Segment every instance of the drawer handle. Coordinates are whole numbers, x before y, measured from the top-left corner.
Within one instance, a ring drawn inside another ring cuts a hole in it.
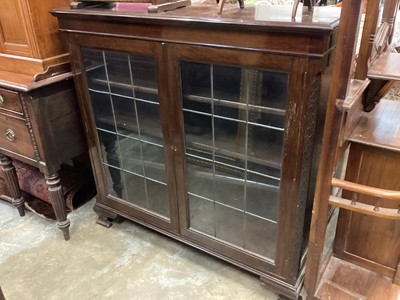
[[[5,101],[3,97],[0,95],[0,104],[4,104]]]
[[[6,138],[10,141],[14,141],[16,139],[16,135],[13,130],[9,129],[7,129],[5,133]]]

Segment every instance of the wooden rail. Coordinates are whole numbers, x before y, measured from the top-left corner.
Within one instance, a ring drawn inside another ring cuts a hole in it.
[[[329,201],[330,205],[339,207],[348,210],[380,218],[385,219],[396,220],[400,220],[400,210],[393,208],[386,208],[378,207],[371,205],[350,200],[333,196],[330,196]]]
[[[351,200],[338,197],[330,195],[329,200],[329,204],[335,206],[348,210],[376,217],[385,219],[400,220],[400,208],[387,208],[372,205],[359,202],[356,202],[356,200]],[[376,188],[339,179],[333,178],[332,181],[332,186],[341,188],[353,192],[376,197],[383,199],[394,201],[400,201],[400,191],[396,191],[384,189]]]
[[[332,181],[332,185],[346,190],[371,196],[377,197],[388,200],[400,201],[400,191],[397,191],[377,188],[364,185],[343,180],[335,178],[333,178]]]

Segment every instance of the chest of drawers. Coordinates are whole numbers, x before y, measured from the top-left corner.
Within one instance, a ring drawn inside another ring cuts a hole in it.
[[[21,195],[15,169],[12,164],[12,158],[17,159],[38,168],[44,175],[49,188],[52,202],[58,221],[58,225],[63,231],[65,238],[69,238],[68,228],[69,224],[66,214],[62,188],[57,172],[63,162],[66,162],[84,152],[86,148],[82,127],[76,100],[75,92],[70,73],[66,73],[44,80],[32,83],[29,76],[12,76],[7,72],[0,72],[0,157],[7,184],[13,200],[13,204],[18,208],[20,215],[24,216],[24,200]]]
[[[65,238],[69,238],[68,228],[69,222],[66,217],[65,206],[62,190],[57,172],[62,164],[86,150],[86,146],[79,115],[73,83],[69,65],[69,55],[66,46],[58,32],[57,20],[48,13],[51,9],[69,6],[70,0],[54,0],[50,1],[30,0],[16,0],[14,1],[2,1],[2,6],[0,10],[0,155],[4,173],[14,204],[18,208],[20,215],[24,215],[24,202],[19,190],[15,169],[12,164],[12,158],[17,159],[39,168],[46,177],[59,227],[63,230]]]

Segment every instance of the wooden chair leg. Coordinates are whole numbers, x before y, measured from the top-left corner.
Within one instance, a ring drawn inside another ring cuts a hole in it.
[[[12,159],[5,155],[0,153],[0,162],[2,166],[2,170],[4,174],[5,181],[9,190],[12,199],[12,203],[18,210],[19,214],[21,217],[25,215],[24,198],[22,197],[15,168],[13,164]]]
[[[70,222],[67,217],[65,199],[63,193],[62,188],[58,174],[55,173],[50,175],[45,174],[46,183],[48,186],[48,190],[49,190],[53,208],[56,215],[58,228],[63,232],[64,238],[66,241],[70,239],[69,228],[70,226]]]

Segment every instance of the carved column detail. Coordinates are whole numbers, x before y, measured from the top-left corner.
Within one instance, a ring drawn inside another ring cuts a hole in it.
[[[12,203],[18,210],[20,216],[25,216],[24,200],[25,201],[21,194],[21,193],[15,168],[12,162],[12,159],[5,155],[0,153],[0,160],[4,174],[4,177],[8,188],[12,198]]]
[[[305,212],[307,205],[309,194],[309,186],[312,164],[314,141],[316,129],[316,124],[318,112],[319,98],[321,86],[321,76],[317,75],[313,80],[310,87],[310,92],[307,110],[307,117],[306,122],[307,126],[304,133],[304,142],[302,158],[302,164],[299,195],[299,209],[300,211],[296,227],[304,231],[303,225],[309,221],[305,221]],[[301,230],[296,234],[297,238],[293,243],[293,248],[297,249],[301,248],[302,240]],[[301,264],[301,255],[292,253],[292,256]],[[294,267],[291,272],[295,274],[296,270]]]
[[[65,240],[69,240],[70,237],[69,232],[70,222],[67,218],[66,208],[64,196],[60,182],[60,179],[57,173],[50,175],[45,175],[46,183],[48,185],[48,189],[50,193],[53,209],[56,215],[58,228],[63,232],[64,238]]]
[[[34,150],[36,160],[39,162],[41,160],[35,135],[34,134],[32,124],[28,112],[26,104],[26,100],[25,100],[24,96],[20,95],[21,104],[23,109],[24,116],[26,120],[26,125],[27,125],[30,136]]]

